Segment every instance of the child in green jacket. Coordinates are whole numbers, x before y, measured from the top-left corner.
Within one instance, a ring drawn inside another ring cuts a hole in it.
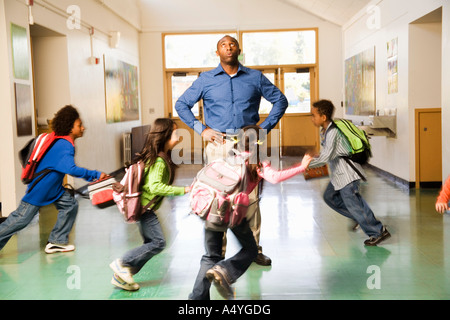
[[[161,152],[168,154],[180,142],[176,132],[177,127],[173,120],[161,118],[156,120],[149,133],[146,142],[141,152],[134,161],[143,161],[146,165],[144,182],[142,189],[141,202],[144,207],[148,203],[155,197],[159,195],[161,199],[157,200],[149,209],[143,213],[139,221],[139,226],[144,242],[141,246],[130,250],[124,254],[122,258],[114,260],[110,265],[114,273],[111,283],[116,286],[125,290],[134,291],[139,289],[139,285],[133,280],[133,275],[139,272],[146,262],[165,248],[165,240],[163,232],[155,211],[160,207],[162,201],[162,197],[183,195],[190,191],[190,187],[183,187],[171,186],[169,165],[175,168],[167,156],[168,162],[157,154]]]

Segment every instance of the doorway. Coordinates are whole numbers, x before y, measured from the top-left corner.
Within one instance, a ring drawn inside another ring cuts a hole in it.
[[[287,97],[289,105],[285,113],[279,122],[272,131],[279,130],[279,139],[277,147],[280,156],[302,156],[308,151],[314,150],[316,153],[319,148],[319,131],[312,123],[310,115],[311,105],[317,98],[317,85],[315,68],[297,68],[281,67],[274,70],[261,70],[268,79],[272,81]],[[260,124],[266,119],[271,109],[272,105],[264,99],[262,99],[260,110]],[[268,139],[268,147],[275,152],[275,148],[271,145],[272,141],[270,132]]]
[[[424,187],[439,188],[442,183],[442,142],[441,109],[437,108],[431,108],[429,109],[416,109],[415,115],[416,123],[416,188]]]
[[[415,161],[415,188],[428,187],[434,188],[442,186],[442,126],[441,117],[442,95],[442,7],[410,23],[409,28],[409,102],[411,110],[415,110]]]
[[[49,124],[55,113],[63,106],[69,104],[71,101],[69,81],[68,53],[66,36],[39,25],[35,24],[30,26],[30,31],[32,58],[34,96],[36,135],[51,130]]]

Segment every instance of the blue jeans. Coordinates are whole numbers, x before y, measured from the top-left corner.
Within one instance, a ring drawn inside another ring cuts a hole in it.
[[[65,245],[68,244],[69,233],[72,229],[74,223],[78,212],[78,201],[66,191],[65,191],[61,197],[53,203],[58,210],[58,214],[56,223],[49,237],[48,241],[55,244]],[[8,216],[6,220],[0,225],[0,250],[2,249],[13,235],[27,226],[39,211],[40,207],[21,201],[18,208]]]
[[[147,261],[148,261],[154,256],[159,253],[165,248],[166,244],[163,232],[160,224],[155,212],[151,210],[147,210],[141,217],[139,224],[139,229],[144,241],[143,245],[134,249],[127,251],[122,258],[122,265],[125,266],[130,267],[133,274],[137,274]]]
[[[366,202],[362,197],[359,191],[360,185],[360,181],[356,180],[339,190],[335,190],[330,181],[324,193],[324,199],[328,206],[342,215],[351,219],[358,223],[363,231],[370,237],[376,237],[380,236],[383,230],[383,226],[381,222],[377,220],[372,211]]]
[[[199,272],[196,279],[192,293],[188,296],[190,300],[210,300],[210,288],[211,284],[206,277],[206,272],[216,264],[220,266],[226,270],[230,282],[233,283],[245,272],[258,255],[258,249],[253,234],[246,219],[244,219],[242,223],[231,230],[237,238],[242,247],[238,253],[229,259],[224,260],[222,256],[222,250],[223,232],[212,231],[205,229],[205,246],[206,252],[201,259]]]

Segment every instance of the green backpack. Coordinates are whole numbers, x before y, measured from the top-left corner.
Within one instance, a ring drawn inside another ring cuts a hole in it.
[[[348,157],[351,161],[361,164],[365,164],[372,156],[371,147],[368,136],[364,130],[360,129],[356,126],[350,121],[343,119],[335,119],[334,123],[340,131],[347,139],[351,147],[351,150],[349,150],[350,155]]]

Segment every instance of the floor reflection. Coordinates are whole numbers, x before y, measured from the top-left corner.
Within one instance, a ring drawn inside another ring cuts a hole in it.
[[[277,185],[265,183],[261,200],[262,220],[261,244],[264,252],[274,261],[271,267],[263,267],[253,264],[235,285],[236,299],[448,299],[450,295],[448,267],[449,215],[442,216],[433,211],[438,189],[408,191],[369,170],[368,183],[362,184],[362,192],[377,217],[386,225],[393,236],[378,247],[366,247],[362,244],[367,237],[362,231],[350,231],[348,220],[328,208],[322,200],[322,193],[328,182],[327,178],[305,181],[301,175]],[[76,246],[76,251],[69,254],[46,255],[43,251],[48,235],[53,227],[56,217],[54,208],[48,206],[42,210],[38,219],[12,239],[0,254],[0,299],[187,299],[195,280],[203,250],[203,224],[197,217],[189,215],[188,200],[187,196],[166,199],[161,207],[159,216],[167,241],[167,248],[148,263],[135,278],[142,288],[136,292],[127,292],[116,289],[110,284],[112,273],[108,266],[111,261],[120,256],[127,250],[140,244],[141,239],[136,225],[126,224],[115,207],[100,209],[93,207],[88,200],[80,199],[80,211],[70,239]],[[183,185],[190,184],[200,165],[181,165],[174,184]],[[231,232],[228,238],[227,256],[233,254],[240,248]],[[79,289],[73,286],[76,274],[72,270],[78,270]],[[288,166],[297,159],[283,159],[282,166]],[[220,295],[212,288],[212,299],[221,299]]]

